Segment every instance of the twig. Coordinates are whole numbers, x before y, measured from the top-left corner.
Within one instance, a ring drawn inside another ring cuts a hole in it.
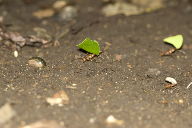
[[[186,89],[190,89],[189,88],[192,84],[192,82],[190,82],[186,88]]]

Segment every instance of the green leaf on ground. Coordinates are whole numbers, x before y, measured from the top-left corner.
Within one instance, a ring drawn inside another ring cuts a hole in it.
[[[176,49],[180,49],[182,47],[183,43],[183,36],[181,35],[178,35],[174,36],[168,37],[163,40],[165,42],[173,45]]]
[[[84,41],[77,45],[79,48],[84,50],[88,52],[93,54],[98,55],[100,54],[100,47],[98,42],[94,40],[92,40],[88,38],[87,37]]]

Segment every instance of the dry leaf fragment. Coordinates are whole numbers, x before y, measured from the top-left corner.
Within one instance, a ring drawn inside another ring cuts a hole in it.
[[[0,26],[0,40],[2,43],[4,45],[14,50],[15,52],[15,50],[19,51],[22,47],[26,46],[39,47],[43,45],[45,46],[45,43],[47,46],[50,42],[50,40],[43,39],[32,35],[26,36],[24,36],[17,32],[6,32],[8,31],[4,30],[4,26],[2,26],[4,25]]]

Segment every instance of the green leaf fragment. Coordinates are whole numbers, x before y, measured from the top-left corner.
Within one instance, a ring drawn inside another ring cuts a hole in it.
[[[178,35],[174,36],[168,37],[163,40],[165,42],[173,45],[176,49],[180,49],[182,47],[183,43],[183,36],[181,35]]]
[[[79,48],[84,50],[88,52],[93,54],[98,55],[100,54],[100,47],[98,42],[94,40],[92,40],[88,38],[87,37],[84,41],[77,45]]]

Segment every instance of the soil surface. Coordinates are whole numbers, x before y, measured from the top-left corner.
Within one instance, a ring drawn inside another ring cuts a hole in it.
[[[132,16],[117,15],[109,17],[102,15],[100,11],[103,4],[101,1],[91,0],[74,0],[73,3],[79,10],[78,15],[73,21],[63,21],[59,19],[57,15],[49,18],[42,19],[38,19],[31,14],[41,8],[49,7],[53,2],[53,0],[48,0],[45,2],[36,0],[25,2],[18,0],[6,0],[0,5],[1,15],[6,15],[4,21],[7,25],[8,30],[22,33],[23,35],[34,34],[33,27],[40,27],[45,28],[51,36],[55,37],[60,33],[67,31],[59,40],[61,45],[47,48],[25,47],[20,50],[18,58],[13,56],[13,51],[3,46],[0,47],[0,107],[9,102],[16,113],[17,114],[4,125],[5,128],[16,128],[42,120],[53,120],[58,122],[63,125],[63,128],[103,128],[107,127],[132,128],[191,128],[192,124],[191,120],[192,116],[192,87],[186,88],[188,84],[192,81],[192,45],[192,6],[190,2],[185,1],[173,6],[168,6],[153,12]],[[87,37],[96,40],[100,43],[101,48],[103,52],[91,61],[82,62],[80,58],[87,55],[75,46]],[[165,37],[177,35],[181,33],[184,37],[184,46],[169,56],[159,56],[163,52],[173,47],[162,42]],[[52,106],[46,102],[46,97],[51,97],[56,93],[61,90],[65,91],[69,97],[69,103],[62,106]],[[35,56],[39,56],[45,60],[48,65],[44,68],[40,69],[32,67],[27,64],[28,59]],[[171,88],[164,88],[166,77],[172,77],[176,79],[178,84]],[[106,120],[109,115],[113,115],[120,123],[114,123],[109,125]],[[89,12],[86,9],[92,6]]]

